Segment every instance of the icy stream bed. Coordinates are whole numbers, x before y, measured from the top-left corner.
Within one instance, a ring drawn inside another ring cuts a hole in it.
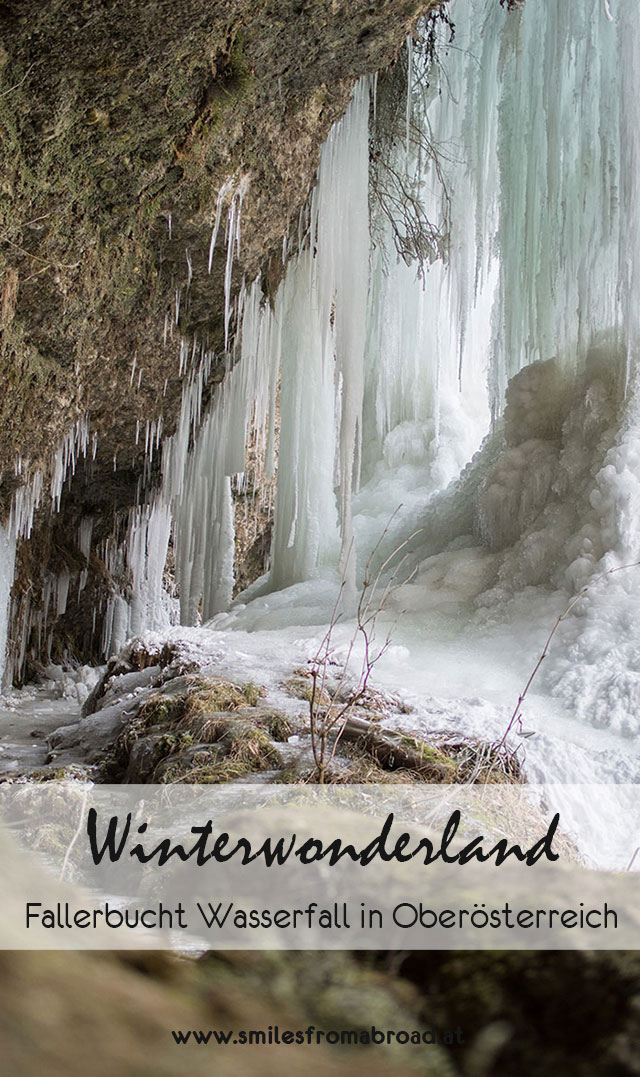
[[[27,771],[44,767],[49,751],[46,737],[59,727],[79,719],[80,707],[78,701],[62,698],[49,688],[41,687],[14,691],[0,698],[0,777],[15,777]]]

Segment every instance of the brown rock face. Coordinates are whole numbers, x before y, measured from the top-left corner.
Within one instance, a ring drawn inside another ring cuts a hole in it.
[[[78,520],[90,513],[94,518],[94,553],[113,527],[114,513],[134,504],[143,462],[144,437],[137,444],[135,428],[162,417],[164,434],[175,426],[183,377],[179,368],[179,339],[196,340],[220,358],[211,382],[221,375],[224,345],[224,218],[211,274],[208,270],[209,246],[219,190],[231,176],[248,184],[242,210],[242,245],[233,269],[232,292],[261,273],[265,295],[272,294],[282,272],[282,237],[297,230],[298,215],[312,185],[321,145],[332,123],[344,112],[356,77],[390,65],[418,17],[437,5],[434,0],[230,0],[222,4],[191,0],[103,1],[0,3],[0,133],[3,159],[0,210],[0,384],[0,510],[6,514],[15,483],[14,460],[18,456],[45,474],[45,496],[31,551],[20,554],[13,618],[26,617],[25,594],[32,609],[38,607],[41,570],[63,562],[73,575]],[[95,460],[81,466],[54,525],[50,522],[47,489],[53,451],[73,424],[85,415],[98,448]],[[66,625],[61,646],[88,656],[87,627],[81,615]],[[88,610],[101,586],[99,567],[93,566],[94,588],[86,588]]]
[[[416,17],[432,6],[432,0],[266,2],[238,0],[223,4],[168,0],[132,5],[123,0],[100,3],[27,3],[0,7],[4,93],[0,100],[3,151],[2,246],[2,376],[6,389],[1,403],[0,466],[10,466],[16,451],[46,468],[57,439],[84,413],[104,448],[134,449],[135,422],[164,413],[169,427],[180,385],[175,339],[163,342],[164,315],[175,310],[175,289],[181,292],[178,332],[222,349],[223,255],[215,259],[215,273],[207,273],[208,250],[218,191],[227,177],[248,175],[250,185],[243,205],[241,254],[233,280],[277,273],[283,237],[307,197],[327,129],[345,109],[355,77],[390,63]]]

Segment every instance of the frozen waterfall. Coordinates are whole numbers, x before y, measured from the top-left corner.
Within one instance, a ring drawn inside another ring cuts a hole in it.
[[[362,80],[322,151],[316,188],[299,223],[297,241],[273,304],[263,300],[259,283],[244,287],[236,308],[241,331],[229,355],[227,374],[204,418],[199,412],[212,357],[194,348],[178,431],[164,443],[162,505],[155,517],[171,512],[182,620],[189,625],[227,609],[232,598],[234,547],[232,488],[244,471],[248,443],[258,444],[268,475],[278,468],[270,573],[247,596],[277,592],[336,572],[356,586],[356,571],[395,511],[388,546],[419,529],[410,557],[418,576],[404,596],[412,609],[474,605],[482,616],[534,585],[571,593],[600,572],[640,557],[635,511],[636,375],[638,288],[638,139],[634,90],[639,36],[628,8],[595,0],[544,0],[509,13],[492,0],[453,0],[454,41],[443,40],[433,66],[415,42],[411,50],[406,98],[397,105],[401,120],[389,134],[384,79]],[[227,198],[227,262],[239,245],[240,187],[231,179],[221,192],[212,239],[212,257]],[[418,224],[429,233],[419,273],[407,205],[419,204]],[[137,579],[161,578],[144,566],[149,544],[128,539]],[[634,582],[619,576],[614,587],[635,593]]]
[[[640,35],[627,5],[610,3],[612,22],[600,0],[544,0],[509,13],[491,0],[453,0],[454,42],[441,44],[439,65],[427,70],[418,46],[412,47],[410,100],[393,137],[382,132],[384,81],[359,84],[349,111],[326,145],[311,205],[273,307],[247,304],[242,337],[243,362],[254,357],[245,400],[245,430],[257,401],[273,401],[257,379],[280,385],[277,496],[270,572],[214,622],[219,633],[244,631],[242,647],[262,654],[270,630],[294,654],[328,617],[341,575],[340,551],[355,538],[359,570],[395,511],[382,555],[413,534],[407,566],[414,574],[395,596],[392,617],[403,611],[391,652],[375,673],[380,684],[406,692],[428,729],[437,721],[484,736],[498,735],[556,617],[583,586],[591,589],[561,629],[528,705],[526,720],[537,736],[526,744],[529,775],[544,781],[636,781],[639,768],[623,739],[639,732],[640,676],[636,641],[640,620],[640,569],[607,574],[640,558],[640,413],[637,392],[637,266],[640,255],[635,78]],[[391,180],[419,201],[432,231],[431,261],[422,275],[401,242],[407,237],[405,213],[380,209],[379,180],[362,151],[367,131],[372,147],[384,152]],[[563,810],[576,817],[578,801],[567,793]],[[370,239],[363,250],[363,221]]]
[[[376,84],[360,83],[346,117],[334,129],[324,149],[306,231],[271,310],[248,305],[243,327],[243,360],[264,352],[254,376],[246,378],[245,410],[261,398],[263,369],[281,372],[278,480],[270,587],[276,590],[310,577],[335,560],[338,527],[342,531],[342,558],[351,539],[353,504],[379,525],[406,495],[413,504],[409,528],[415,525],[418,488],[425,508],[433,494],[458,476],[504,410],[507,384],[524,367],[554,359],[554,364],[513,385],[511,409],[519,452],[503,458],[492,484],[486,467],[477,467],[476,485],[489,485],[479,503],[462,516],[486,545],[503,547],[518,540],[545,505],[566,411],[562,401],[599,380],[603,409],[616,410],[634,369],[635,312],[636,144],[633,42],[638,36],[622,10],[610,21],[599,0],[582,0],[571,8],[552,0],[508,13],[490,0],[458,0],[450,7],[457,31],[452,45],[441,44],[441,63],[430,70],[413,49],[408,144],[404,129],[384,148],[391,171],[421,203],[429,222],[447,221],[447,232],[422,280],[411,257],[399,257],[392,230],[369,190],[367,139],[377,140]],[[635,556],[635,539],[621,532],[616,490],[610,490],[611,516],[596,526],[618,532],[618,544],[607,537],[591,557],[592,566],[612,548],[627,558]],[[456,522],[447,537],[439,523],[437,545],[462,537]],[[375,536],[355,520],[364,550]],[[224,467],[218,452],[209,469]],[[376,248],[370,252],[369,232],[376,232]],[[400,212],[395,235],[406,225]],[[501,534],[500,514],[509,522]]]
[[[267,302],[258,281],[244,284],[235,300],[227,286],[225,376],[202,408],[214,357],[197,342],[181,344],[180,367],[187,375],[177,430],[162,443],[162,483],[150,500],[131,512],[124,534],[104,552],[116,575],[129,580],[127,592],[110,599],[102,642],[109,654],[131,633],[167,625],[175,613],[163,590],[163,566],[172,533],[181,621],[251,628],[323,623],[341,578],[357,591],[364,561],[394,514],[381,554],[411,536],[406,570],[414,573],[397,597],[408,618],[399,631],[405,645],[436,637],[487,642],[506,625],[521,666],[570,596],[611,570],[640,559],[640,401],[636,384],[640,341],[640,155],[636,92],[640,45],[634,5],[617,0],[537,0],[508,13],[496,0],[451,0],[455,39],[442,38],[434,64],[416,39],[403,69],[358,82],[347,112],[321,150],[316,188],[284,246],[285,271],[276,295]],[[637,732],[640,674],[634,639],[640,608],[640,578],[631,570],[604,578],[574,613],[545,669],[545,690],[581,722],[627,735]],[[269,572],[234,603],[234,491],[243,487],[249,446],[261,462],[263,476],[277,476]],[[241,216],[250,176],[239,172],[220,188],[209,259],[225,259],[227,283],[241,244]],[[3,535],[0,545],[0,642],[5,634],[14,542]],[[52,495],[58,501],[64,475],[88,444],[88,426],[79,427],[60,455]],[[41,493],[35,477],[26,500],[15,508],[25,532]],[[160,440],[160,419],[146,430],[149,461]]]

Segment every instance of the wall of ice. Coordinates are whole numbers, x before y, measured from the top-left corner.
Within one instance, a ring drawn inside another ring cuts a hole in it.
[[[354,535],[362,559],[401,502],[388,542],[398,542],[419,524],[422,533],[412,552],[414,564],[466,538],[495,554],[492,602],[530,585],[581,586],[605,556],[619,560],[635,556],[636,532],[626,519],[623,432],[633,426],[632,376],[638,339],[635,267],[638,134],[634,117],[638,35],[628,10],[594,0],[546,0],[509,13],[490,0],[455,0],[450,9],[457,30],[453,43],[441,42],[439,65],[429,70],[418,49],[412,48],[404,130],[384,145],[393,171],[422,204],[427,220],[449,226],[424,277],[410,258],[399,257],[390,222],[380,221],[370,186],[369,140],[377,141],[377,80],[361,81],[345,118],[333,129],[322,153],[316,186],[273,305],[264,302],[258,283],[243,289],[235,307],[242,334],[228,346],[228,372],[206,417],[199,414],[211,356],[193,353],[178,432],[164,444],[162,504],[172,517],[182,621],[192,624],[228,607],[233,589],[233,526],[231,484],[243,472],[249,436],[261,440],[268,469],[278,471],[270,574],[262,589],[281,590],[338,564],[355,581]],[[243,177],[222,189],[212,236],[212,259],[226,211],[226,264],[239,248]],[[129,538],[134,579],[147,578],[142,542]],[[492,416],[494,430],[478,458],[459,476],[487,433]],[[275,452],[276,413],[279,419],[279,446]]]
[[[518,544],[550,500],[545,539],[515,553],[502,573],[517,586],[558,580],[559,565],[569,569],[565,582],[579,584],[607,551],[634,557],[635,537],[620,516],[621,498],[611,466],[596,479],[622,425],[623,396],[632,410],[635,338],[637,131],[633,87],[638,33],[627,10],[588,0],[569,5],[549,0],[509,13],[490,0],[457,0],[451,7],[456,39],[440,48],[440,65],[428,72],[415,48],[411,57],[406,131],[386,148],[393,169],[433,222],[448,218],[449,232],[422,280],[412,260],[399,257],[389,225],[367,259],[368,163],[363,149],[367,134],[376,139],[375,85],[360,83],[347,117],[335,128],[323,153],[306,236],[265,321],[276,326],[266,365],[281,371],[279,472],[270,587],[280,588],[312,576],[335,557],[336,526],[342,530],[342,559],[351,540],[354,495],[357,538],[365,556],[386,518],[401,501],[411,503],[394,524],[394,542],[420,522],[425,556],[467,532],[494,551]],[[434,516],[433,494],[458,476],[488,430],[491,415],[494,434],[463,484],[464,494],[451,493]],[[584,445],[580,447],[580,419],[566,411],[568,398],[583,395]],[[254,354],[260,318],[244,325],[243,348]],[[600,536],[580,545],[580,514]],[[604,438],[594,459],[587,451],[593,424]],[[591,495],[608,506],[594,523]],[[510,384],[506,435],[500,427]],[[583,475],[588,455],[592,474]]]

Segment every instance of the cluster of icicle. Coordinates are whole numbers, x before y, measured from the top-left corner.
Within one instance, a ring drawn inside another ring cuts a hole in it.
[[[240,244],[240,219],[248,178],[230,180],[220,193],[211,241],[212,258],[226,205],[225,334],[230,366],[205,418],[199,412],[211,357],[200,355],[187,379],[178,431],[163,445],[163,486],[154,503],[132,515],[129,558],[144,617],[114,612],[107,651],[146,616],[152,623],[161,608],[159,564],[172,517],[182,621],[206,620],[229,603],[233,586],[232,476],[244,471],[247,439],[258,430],[273,468],[276,395],[280,422],[276,503],[269,586],[276,589],[310,577],[325,563],[346,563],[352,543],[352,494],[383,460],[388,467],[422,459],[441,487],[454,477],[502,410],[507,381],[528,363],[556,356],[564,371],[579,371],[593,339],[603,336],[627,358],[626,380],[636,370],[640,339],[640,142],[636,89],[640,66],[640,35],[632,4],[616,0],[538,0],[510,13],[493,0],[454,0],[450,8],[457,35],[428,80],[419,50],[411,50],[405,134],[391,147],[392,165],[418,187],[428,214],[439,215],[446,199],[451,226],[446,260],[432,264],[424,280],[396,254],[390,230],[386,242],[371,253],[369,221],[369,153],[375,80],[359,82],[346,116],[334,127],[322,152],[317,182],[299,240],[272,306],[262,303],[258,284],[243,288],[235,306],[241,341],[232,344],[231,270]],[[411,137],[416,123],[441,161],[438,175],[422,138]]]
[[[15,477],[19,480],[6,526],[0,525],[0,688],[4,679],[10,595],[13,582],[16,550],[18,539],[29,539],[32,531],[35,513],[42,503],[44,488],[44,473],[38,468],[31,470],[28,460],[17,456],[14,466]],[[59,510],[65,480],[73,478],[79,458],[87,456],[90,446],[88,418],[84,416],[76,421],[62,440],[52,458],[50,490],[51,508],[53,512]],[[91,451],[94,459],[97,451],[97,434],[91,440]],[[60,582],[61,594],[65,596],[61,605],[67,605],[64,579]],[[22,633],[24,642],[30,628],[30,624],[26,624]],[[48,606],[49,595],[47,591],[46,600]]]
[[[183,619],[193,620],[202,594],[205,619],[228,602],[232,586],[229,475],[242,468],[242,443],[256,406],[273,411],[273,390],[280,378],[280,434],[276,504],[269,586],[275,589],[311,577],[325,561],[345,560],[351,541],[351,497],[362,473],[366,480],[381,459],[392,464],[411,458],[416,443],[440,486],[452,479],[478,446],[492,416],[501,414],[508,380],[529,363],[556,356],[564,372],[579,372],[594,341],[628,357],[627,379],[640,342],[640,259],[639,138],[634,87],[640,67],[640,37],[628,4],[550,0],[509,13],[491,0],[457,0],[450,12],[457,28],[453,47],[442,49],[442,65],[427,78],[417,49],[411,55],[406,137],[391,147],[392,165],[418,185],[427,214],[437,218],[446,199],[451,226],[446,260],[431,265],[424,280],[396,254],[391,239],[370,253],[368,146],[375,82],[360,81],[345,118],[333,129],[324,148],[305,234],[272,306],[258,309],[256,285],[244,305],[241,359],[218,396],[185,472],[176,530]],[[422,140],[410,134],[417,123],[441,162],[439,176]]]
[[[339,538],[335,488],[339,491],[343,551],[350,543],[350,513],[354,456],[360,458],[361,448],[369,252],[368,205],[368,127],[370,103],[369,82],[360,82],[346,116],[332,131],[322,152],[317,185],[311,200],[307,235],[301,235],[300,247],[271,306],[263,304],[259,282],[241,290],[238,313],[242,325],[241,342],[208,413],[198,430],[200,371],[195,374],[185,393],[178,433],[165,444],[163,499],[172,507],[182,622],[194,623],[200,612],[205,621],[228,606],[232,596],[234,541],[231,479],[245,470],[246,447],[250,436],[261,446],[267,476],[275,469],[275,422],[278,403],[281,421],[278,455],[278,487],[271,573],[274,587],[309,577],[324,556],[334,556]]]
[[[258,288],[242,289],[234,302],[232,294],[233,262],[240,252],[242,207],[250,182],[250,173],[230,177],[219,190],[209,249],[208,269],[211,274],[223,218],[226,211],[224,292],[225,296],[224,329],[228,369],[204,421],[202,413],[203,393],[209,379],[214,355],[195,340],[190,344],[181,339],[179,376],[186,375],[176,432],[162,442],[162,486],[151,498],[131,512],[124,542],[111,542],[105,552],[108,570],[114,579],[128,579],[127,593],[115,592],[109,597],[104,615],[101,646],[105,657],[116,652],[128,638],[147,629],[159,630],[169,623],[175,612],[164,585],[164,570],[170,537],[173,533],[176,581],[180,592],[180,620],[189,625],[226,607],[232,598],[234,533],[230,477],[245,470],[245,445],[254,412],[258,428],[265,429],[266,411],[262,414],[262,400],[275,400],[275,389],[256,372],[256,363],[263,369],[263,353],[248,356],[231,341],[231,322],[248,321],[258,302]],[[162,434],[162,417],[146,426],[143,488]],[[174,324],[178,324],[182,295],[178,288],[175,295]],[[188,288],[192,277],[191,259],[187,250]]]
[[[240,245],[241,206],[248,186],[247,176],[229,181],[220,191],[210,245],[210,270],[226,203],[225,324],[227,371],[205,416],[202,412],[203,393],[210,374],[213,354],[196,348],[181,359],[181,367],[188,370],[176,432],[163,442],[162,485],[152,500],[131,515],[127,540],[109,551],[115,578],[129,571],[131,582],[128,596],[113,594],[105,613],[102,645],[106,654],[113,653],[131,633],[166,625],[169,614],[161,576],[172,526],[181,623],[205,621],[230,605],[234,582],[234,514],[231,483],[244,473],[248,439],[259,447],[265,476],[274,474],[276,463],[276,413],[285,414],[278,449],[278,500],[272,574],[276,586],[311,575],[322,556],[334,555],[339,541],[334,476],[341,473],[343,533],[348,535],[353,455],[360,452],[367,299],[368,231],[368,150],[369,84],[359,84],[347,115],[332,132],[322,153],[318,184],[312,198],[306,236],[301,225],[300,248],[272,306],[265,305],[259,281],[240,289],[234,319],[243,329],[234,344],[229,338],[232,317],[231,270]],[[344,258],[344,229],[350,233],[349,260]],[[334,469],[334,444],[341,446]]]

